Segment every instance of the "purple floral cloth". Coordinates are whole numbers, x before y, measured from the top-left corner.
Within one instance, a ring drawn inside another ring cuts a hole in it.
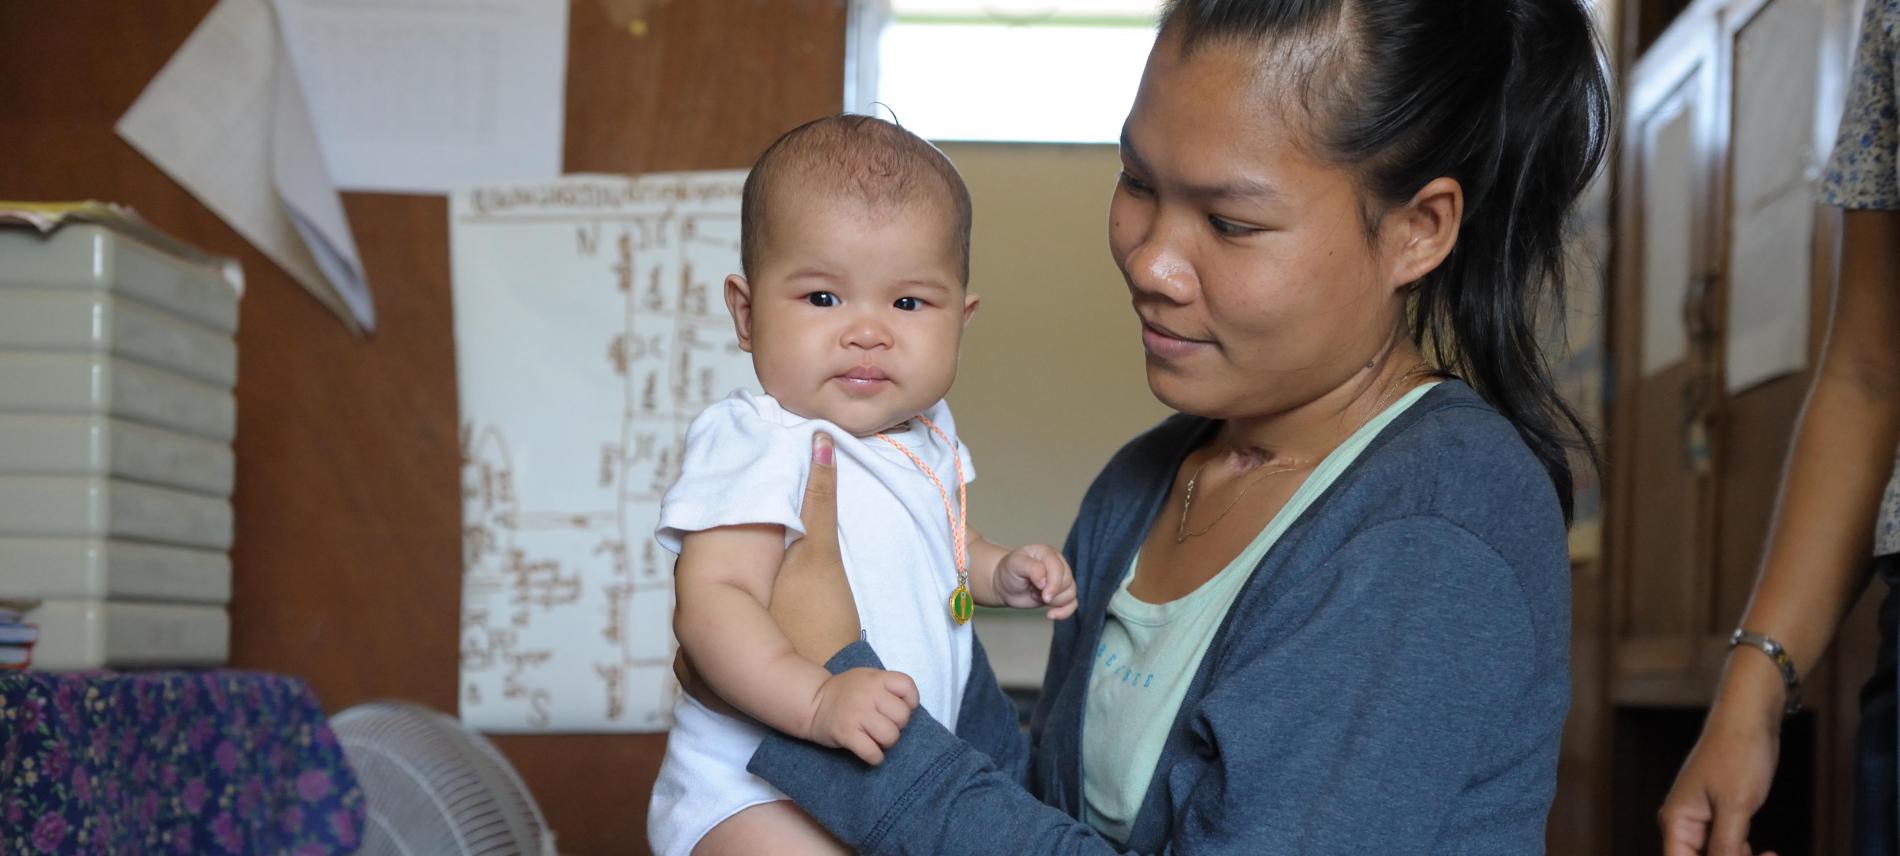
[[[131,673],[53,673],[0,671],[0,854],[344,854],[356,852],[365,817],[364,797],[314,696],[302,681],[278,675],[230,671]]]

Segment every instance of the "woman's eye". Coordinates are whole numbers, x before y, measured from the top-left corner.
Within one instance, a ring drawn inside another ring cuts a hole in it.
[[[1118,177],[1119,182],[1131,193],[1137,195],[1147,195],[1153,191],[1148,185],[1123,170]]]
[[[915,311],[923,307],[922,302],[916,298],[912,297],[903,297],[894,302],[894,307],[904,311]]]
[[[1255,227],[1243,226],[1213,215],[1209,215],[1208,219],[1215,231],[1224,236],[1233,237],[1244,236],[1254,234],[1264,230]]]
[[[832,307],[837,305],[837,298],[834,294],[827,292],[815,292],[806,296],[807,302],[814,306],[824,308]]]

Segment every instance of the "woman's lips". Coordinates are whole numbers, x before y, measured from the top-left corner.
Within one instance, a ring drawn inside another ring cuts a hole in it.
[[[1199,352],[1212,346],[1211,342],[1186,338],[1144,320],[1142,324],[1142,339],[1144,348],[1150,355],[1164,359],[1177,359]]]

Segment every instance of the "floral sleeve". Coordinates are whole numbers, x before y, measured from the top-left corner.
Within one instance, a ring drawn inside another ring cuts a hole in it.
[[[1896,80],[1900,78],[1900,51],[1896,51],[1896,41],[1900,39],[1900,0],[1868,0],[1854,65],[1853,76],[1837,143],[1827,168],[1821,196],[1826,203],[1850,209],[1900,209],[1900,173],[1896,173],[1896,158],[1900,153],[1900,102],[1896,98]]]

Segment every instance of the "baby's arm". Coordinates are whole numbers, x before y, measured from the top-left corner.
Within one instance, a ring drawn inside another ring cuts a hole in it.
[[[1045,545],[1030,545],[1014,550],[994,543],[973,532],[967,545],[970,564],[969,587],[974,601],[980,605],[1031,608],[1047,606],[1049,618],[1059,620],[1072,615],[1076,607],[1076,592],[1071,568],[1058,549]]]
[[[823,667],[799,656],[766,609],[774,577],[784,554],[784,528],[776,525],[725,526],[684,535],[675,574],[677,601],[673,628],[690,661],[711,688],[727,702],[767,726],[791,736],[851,751],[870,764],[881,762],[882,748],[892,745],[918,699],[911,679],[899,673],[860,669],[832,677]]]

